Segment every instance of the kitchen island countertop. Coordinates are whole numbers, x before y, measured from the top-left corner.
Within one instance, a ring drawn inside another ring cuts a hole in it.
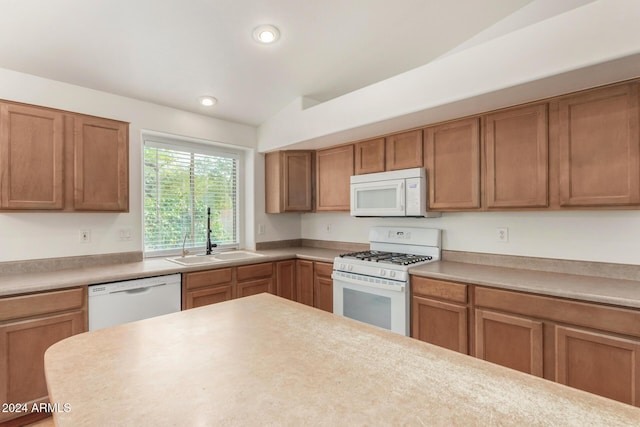
[[[183,425],[521,425],[534,426],[637,425],[640,419],[640,409],[489,363],[270,295],[262,294],[73,336],[54,345],[45,353],[45,369],[50,400],[65,409],[53,414],[58,426],[134,425],[138,426]]]

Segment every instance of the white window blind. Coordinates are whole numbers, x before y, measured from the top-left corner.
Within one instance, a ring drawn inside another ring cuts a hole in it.
[[[146,254],[166,254],[179,252],[182,248],[183,240],[187,235],[186,248],[204,251],[206,241],[207,207],[211,208],[211,241],[221,247],[238,247],[238,154],[220,152],[193,144],[176,144],[149,140],[145,140],[144,155],[144,245]]]

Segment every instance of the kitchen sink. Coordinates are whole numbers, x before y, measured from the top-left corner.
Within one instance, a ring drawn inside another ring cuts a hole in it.
[[[265,256],[264,255],[246,251],[240,250],[207,255],[194,255],[166,258],[168,261],[187,266],[208,264],[225,261],[246,259]]]
[[[213,256],[217,259],[223,261],[234,260],[238,260],[252,258],[265,256],[258,253],[239,250],[240,251],[234,251],[219,253]]]
[[[184,257],[180,256],[180,257],[165,258],[169,261],[179,264],[187,266],[208,264],[223,261],[216,258],[216,255],[189,255]]]

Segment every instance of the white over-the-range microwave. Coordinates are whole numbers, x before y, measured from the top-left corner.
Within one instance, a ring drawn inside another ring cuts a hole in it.
[[[438,212],[428,212],[427,207],[427,196],[426,175],[424,167],[376,173],[350,176],[350,211],[352,216],[363,217],[438,217],[442,215]]]

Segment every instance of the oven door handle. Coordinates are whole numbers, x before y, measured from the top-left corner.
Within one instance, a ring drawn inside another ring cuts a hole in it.
[[[364,287],[375,288],[391,291],[400,292],[405,292],[406,286],[405,284],[389,285],[381,283],[376,283],[367,281],[363,281],[342,276],[340,273],[335,273],[332,274],[332,278],[335,286],[335,281],[343,282],[343,283],[359,285]],[[385,279],[379,279],[382,280],[387,280]]]

